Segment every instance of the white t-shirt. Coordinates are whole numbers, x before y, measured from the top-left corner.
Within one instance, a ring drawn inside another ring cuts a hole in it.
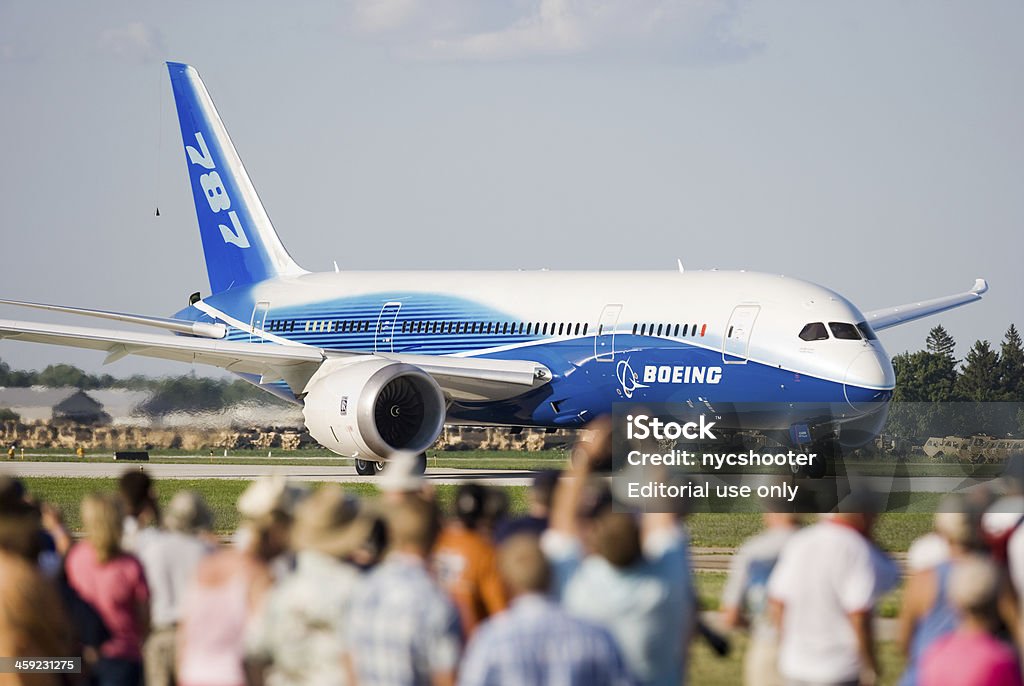
[[[212,548],[195,536],[151,527],[137,531],[134,538],[135,552],[143,566],[151,596],[151,625],[160,628],[176,624],[180,617],[181,602],[186,589],[191,582],[200,561]]]
[[[784,549],[769,581],[769,596],[784,604],[779,666],[781,674],[789,679],[828,683],[854,680],[859,677],[861,664],[856,637],[848,615],[855,612],[870,612],[878,597],[896,577],[888,567],[892,563],[863,536],[852,528],[826,520],[805,529],[794,535]]]

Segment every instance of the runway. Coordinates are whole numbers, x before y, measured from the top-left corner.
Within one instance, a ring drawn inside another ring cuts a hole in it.
[[[257,465],[176,463],[58,462],[43,462],[19,461],[0,466],[0,470],[23,477],[116,478],[129,469],[140,469],[157,479],[227,479],[250,480],[265,475],[282,473],[297,481],[316,482],[352,482],[373,483],[380,477],[358,476],[353,466]],[[519,470],[428,468],[425,478],[431,483],[440,485],[472,482],[495,486],[526,486],[532,482],[532,472]]]
[[[313,482],[374,483],[380,476],[358,476],[352,466],[318,466],[301,464],[287,465],[180,463],[151,462],[145,463],[88,462],[84,461],[50,462],[15,461],[0,465],[0,470],[26,477],[115,478],[128,469],[141,469],[158,479],[227,479],[250,480],[265,475],[282,473],[298,481]],[[965,479],[961,477],[891,477],[873,476],[852,479],[878,492],[948,493],[967,490],[989,480]],[[532,482],[533,472],[525,470],[448,468],[428,468],[425,477],[431,483],[441,485],[471,482],[495,486],[527,486]],[[809,484],[827,482],[835,479],[824,479],[818,482],[812,480],[804,482]]]

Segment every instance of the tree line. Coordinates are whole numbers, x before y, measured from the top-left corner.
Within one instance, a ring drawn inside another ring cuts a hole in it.
[[[1011,323],[997,349],[988,340],[977,340],[962,361],[954,356],[956,341],[940,324],[929,331],[924,350],[897,354],[892,361],[896,377],[896,383],[887,430],[904,435],[921,437],[986,433],[993,436],[1020,435],[1024,427],[1024,368],[1024,346],[1016,326]]]
[[[185,375],[174,377],[149,377],[142,375],[120,378],[108,374],[94,375],[68,364],[51,365],[42,370],[12,370],[8,364],[0,360],[0,387],[75,387],[83,390],[120,389],[147,391],[151,394],[139,409],[146,414],[155,415],[178,411],[189,411],[193,412],[216,411],[239,403],[250,402],[284,403],[281,400],[242,380],[217,379]]]

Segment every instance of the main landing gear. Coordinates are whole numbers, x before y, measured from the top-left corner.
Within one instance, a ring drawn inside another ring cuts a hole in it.
[[[373,461],[356,458],[354,461],[357,474],[361,476],[372,476],[381,472],[386,468],[388,463],[384,461]],[[426,470],[427,460],[426,453],[421,453],[417,457],[413,470],[414,474],[424,474]]]

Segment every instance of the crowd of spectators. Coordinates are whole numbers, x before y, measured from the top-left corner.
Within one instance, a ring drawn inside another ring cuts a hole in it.
[[[398,454],[380,480],[381,496],[362,499],[336,483],[310,488],[277,475],[254,480],[236,502],[240,524],[230,537],[215,536],[212,512],[196,492],[180,489],[164,502],[146,472],[131,469],[120,478],[118,492],[89,494],[81,500],[81,531],[68,532],[55,508],[35,501],[16,478],[0,477],[0,656],[82,656],[82,675],[0,675],[0,683],[88,683],[131,686],[347,685],[679,685],[687,683],[690,642],[709,633],[695,594],[684,513],[634,513],[615,506],[606,480],[592,473],[607,457],[607,440],[579,443],[565,472],[538,472],[524,513],[512,515],[503,490],[464,483],[443,507],[416,468],[415,456]],[[1020,686],[1021,613],[1014,580],[1024,575],[1021,497],[1011,487],[1001,497],[978,495],[946,498],[935,518],[935,531],[914,544],[904,570],[873,541],[876,506],[852,496],[843,512],[804,519],[793,514],[765,513],[763,531],[736,550],[721,600],[720,627],[746,634],[743,679],[746,684],[871,685],[879,681],[875,613],[878,601],[906,575],[896,638],[908,656],[900,685]]]

